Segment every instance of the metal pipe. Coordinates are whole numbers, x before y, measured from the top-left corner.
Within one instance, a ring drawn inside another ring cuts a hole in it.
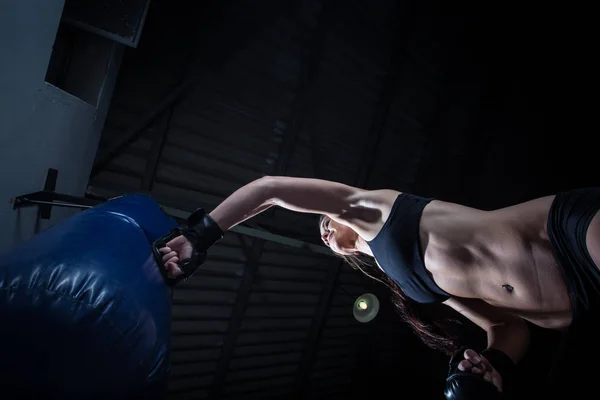
[[[303,248],[318,253],[330,256],[334,256],[331,250],[327,247],[305,242],[292,238],[257,229],[252,228],[240,225],[233,227],[230,231],[234,232],[252,237],[261,239],[297,248]],[[176,218],[186,220],[190,214],[190,213],[177,209],[162,205],[161,204],[162,209],[168,214]]]
[[[309,250],[313,252],[329,256],[335,256],[328,247],[306,242],[293,238],[276,234],[260,229],[253,228],[246,226],[239,225],[232,228],[230,231],[256,238],[296,248]],[[99,204],[87,204],[75,203],[74,201],[91,202],[88,199],[72,197],[73,201],[46,200],[29,199],[28,197],[20,197],[16,199],[14,208],[18,208],[33,205],[40,205],[86,209],[94,207]],[[165,213],[175,218],[185,220],[189,217],[190,213],[185,211],[160,204]],[[47,196],[61,197],[66,199],[71,198],[71,196],[54,193],[39,192],[31,195],[40,196],[40,193]]]
[[[32,204],[46,205],[66,207],[75,208],[88,209],[93,207],[95,206],[89,205],[84,205],[58,201],[50,201],[36,200],[32,200],[25,198],[23,198],[19,200],[21,203]]]

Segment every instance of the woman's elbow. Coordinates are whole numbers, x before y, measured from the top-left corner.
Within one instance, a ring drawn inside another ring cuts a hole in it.
[[[263,196],[267,201],[267,203],[273,203],[277,197],[277,189],[280,185],[279,186],[280,177],[266,175],[252,182],[252,185],[255,185],[258,190],[260,190]]]
[[[516,363],[521,359],[529,347],[530,341],[530,331],[528,325],[522,318],[514,318],[492,326],[487,330],[488,340],[488,344],[492,347],[502,348]]]
[[[497,331],[510,332],[510,335],[516,338],[519,338],[521,342],[529,343],[530,335],[530,331],[528,326],[526,322],[521,318],[512,318],[499,324],[491,327],[492,331]]]
[[[524,319],[518,318],[517,320],[513,322],[514,326],[512,329],[514,329],[515,334],[519,336],[525,348],[529,346],[530,338],[530,329]]]

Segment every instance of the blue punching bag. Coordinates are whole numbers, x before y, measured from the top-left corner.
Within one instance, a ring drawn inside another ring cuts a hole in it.
[[[165,214],[151,197],[140,195],[131,195],[117,198],[69,218],[0,256],[0,382],[2,389],[13,388],[16,394],[33,396],[37,398],[87,399],[158,398],[164,395],[169,367],[171,312],[170,292],[153,257],[151,242],[170,232],[178,224]]]

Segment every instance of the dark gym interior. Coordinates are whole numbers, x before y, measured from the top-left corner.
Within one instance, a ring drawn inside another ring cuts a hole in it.
[[[179,0],[127,1],[89,1],[87,12],[67,0],[63,12],[90,19],[94,8],[110,7],[145,21],[124,45],[111,97],[103,100],[102,84],[114,38],[103,37],[88,48],[93,33],[63,16],[49,57],[45,81],[97,108],[105,108],[96,146],[70,149],[71,160],[85,153],[90,160],[80,169],[85,178],[73,187],[58,178],[61,192],[107,198],[127,193],[149,193],[165,206],[189,213],[199,206],[210,210],[237,188],[264,175],[285,175],[328,179],[370,189],[389,188],[484,209],[499,208],[564,190],[598,185],[595,104],[597,66],[594,13],[569,4],[460,2],[392,0],[233,0],[186,2]],[[173,291],[172,360],[168,399],[359,398],[442,399],[449,356],[426,348],[393,309],[386,288],[326,253],[232,232],[210,250],[206,267]],[[561,385],[578,385],[574,382],[547,379],[561,334],[532,326],[532,345],[521,365],[518,398],[543,398]],[[276,210],[265,213],[244,227],[321,248],[316,217]],[[370,323],[358,323],[351,314],[355,297],[368,292],[378,295],[382,310]],[[482,345],[484,334],[466,320],[457,330],[465,344]],[[53,164],[38,166],[39,181]],[[16,189],[11,196],[40,189]]]

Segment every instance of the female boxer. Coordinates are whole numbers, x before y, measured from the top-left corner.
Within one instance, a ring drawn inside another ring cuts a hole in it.
[[[224,232],[273,206],[278,206],[294,211],[322,215],[319,226],[322,241],[334,252],[358,266],[370,258],[378,270],[387,276],[397,296],[396,303],[408,321],[427,345],[450,352],[456,349],[450,338],[432,330],[432,325],[418,319],[413,308],[420,303],[441,303],[457,311],[482,328],[487,334],[487,355],[469,349],[463,354],[457,370],[479,375],[502,391],[502,376],[496,368],[489,361],[504,358],[507,364],[519,362],[528,347],[529,335],[525,320],[544,328],[561,329],[568,328],[580,314],[586,312],[591,303],[589,293],[600,292],[600,217],[596,214],[600,206],[600,188],[582,189],[536,199],[501,209],[486,211],[391,190],[365,190],[339,183],[315,179],[284,177],[264,177],[241,187],[204,218],[203,229]],[[180,261],[190,257],[194,245],[183,235],[172,240],[162,249],[164,265],[172,279],[181,275]]]

